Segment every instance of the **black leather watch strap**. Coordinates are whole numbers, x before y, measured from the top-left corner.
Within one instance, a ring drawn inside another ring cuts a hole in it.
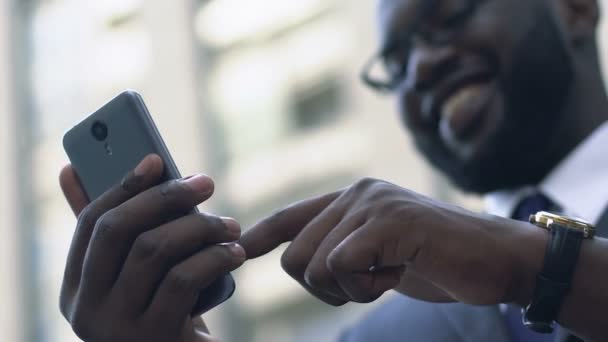
[[[563,299],[568,294],[584,236],[583,231],[565,227],[557,224],[553,224],[549,227],[551,236],[547,247],[543,269],[537,276],[537,282],[530,305],[524,310],[523,323],[532,330],[542,333],[553,333],[553,324],[559,313]]]

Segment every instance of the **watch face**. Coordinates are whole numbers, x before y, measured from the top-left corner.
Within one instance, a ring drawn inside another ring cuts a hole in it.
[[[592,224],[585,221],[581,219],[568,217],[547,212],[540,212],[530,217],[530,223],[534,224],[539,227],[546,229],[550,229],[552,224],[558,224],[565,227],[573,229],[582,230],[585,234],[585,238],[592,238],[595,232],[595,228]]]

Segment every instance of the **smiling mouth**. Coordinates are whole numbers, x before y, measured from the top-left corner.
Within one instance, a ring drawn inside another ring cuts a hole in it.
[[[452,92],[443,102],[439,108],[439,127],[442,137],[462,143],[465,143],[470,140],[475,138],[483,125],[484,118],[488,113],[488,108],[492,101],[495,88],[492,82],[488,81],[482,81],[465,85]]]
[[[500,119],[499,107],[502,107],[499,94],[498,75],[497,69],[485,66],[466,67],[450,75],[446,76],[444,81],[437,85],[435,89],[422,98],[421,118],[426,124],[432,134],[436,134],[446,148],[463,160],[474,158],[478,151],[482,149],[485,141],[492,133]]]

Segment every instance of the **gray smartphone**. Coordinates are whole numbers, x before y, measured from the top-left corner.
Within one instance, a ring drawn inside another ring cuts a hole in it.
[[[79,179],[89,199],[94,200],[112,186],[116,184],[146,156],[153,153],[158,155],[164,160],[165,168],[162,181],[181,178],[180,174],[163,141],[146,107],[142,98],[137,92],[129,90],[123,92],[89,116],[66,133],[63,139],[64,148]],[[197,304],[191,314],[196,315],[202,314],[230,298],[235,290],[235,284],[231,274],[226,274],[200,293]]]

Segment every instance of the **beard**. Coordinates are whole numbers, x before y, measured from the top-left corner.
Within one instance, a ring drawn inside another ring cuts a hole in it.
[[[447,176],[454,185],[467,192],[482,194],[497,190],[514,188],[539,183],[564,156],[566,152],[557,159],[548,157],[555,155],[555,151],[550,151],[549,134],[557,134],[556,129],[564,114],[562,109],[570,91],[574,75],[574,66],[554,18],[546,8],[538,8],[538,18],[513,51],[513,63],[509,71],[500,76],[499,83],[504,101],[502,116],[495,130],[473,157],[465,161],[456,156],[436,137],[415,137],[415,144],[429,162]]]

